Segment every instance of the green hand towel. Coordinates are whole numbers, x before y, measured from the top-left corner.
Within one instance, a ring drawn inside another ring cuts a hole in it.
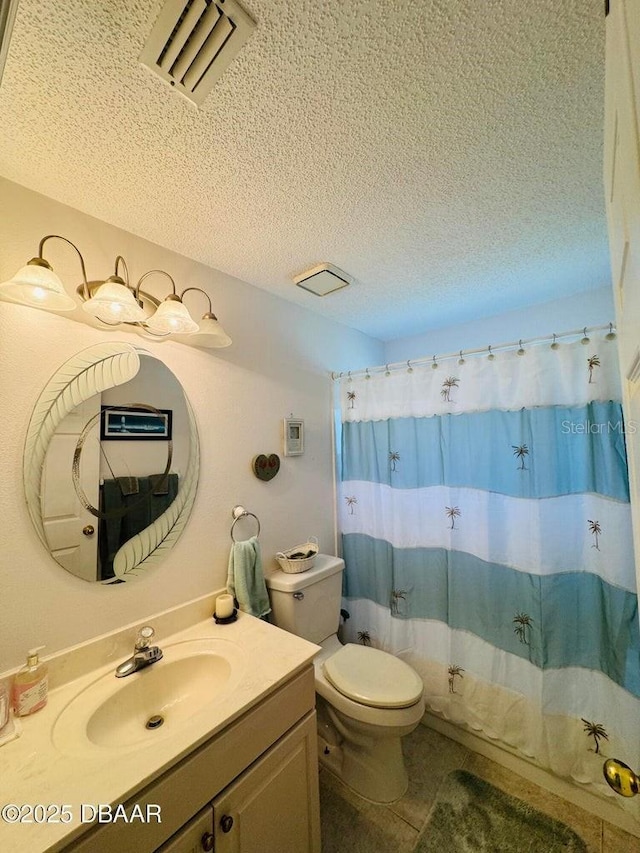
[[[259,618],[266,616],[271,610],[261,562],[260,548],[258,540],[255,536],[247,540],[235,543],[231,550],[229,561],[227,584],[227,591],[236,598],[241,610]]]

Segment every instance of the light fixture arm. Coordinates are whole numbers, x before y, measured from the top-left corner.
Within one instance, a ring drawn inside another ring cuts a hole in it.
[[[45,242],[52,238],[56,238],[62,240],[71,246],[76,252],[80,261],[83,279],[83,284],[85,299],[89,299],[90,297],[84,259],[78,247],[70,240],[58,234],[50,234],[42,238],[39,244],[38,251],[38,257],[33,259],[29,263],[45,262],[40,265],[45,265],[50,269],[52,269],[50,264],[46,260],[43,255],[43,247]]]
[[[212,319],[217,320],[217,318],[213,312],[211,299],[204,289],[197,287],[187,287],[180,295],[181,302],[188,291],[198,291],[204,295],[208,302],[209,309],[207,313],[203,316],[203,319]]]
[[[142,282],[149,276],[155,273],[164,275],[171,281],[172,287],[172,294],[167,298],[171,299],[173,296],[176,299],[181,301],[179,296],[177,294],[175,282],[172,276],[164,270],[155,269],[147,272],[142,275],[137,284],[135,291],[135,296],[138,302],[140,298],[139,295]]]
[[[128,268],[125,259],[121,255],[117,255],[115,263],[115,268],[114,272],[115,276],[118,276],[118,270],[119,262],[121,262],[124,268],[124,280],[127,287],[130,287]]]

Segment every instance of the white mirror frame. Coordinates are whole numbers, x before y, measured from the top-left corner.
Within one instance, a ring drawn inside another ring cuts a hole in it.
[[[97,344],[83,350],[63,364],[50,380],[36,403],[27,431],[23,465],[24,484],[28,509],[41,541],[49,551],[42,518],[41,491],[45,457],[51,440],[62,420],[79,405],[96,394],[127,382],[138,373],[140,366],[140,353],[155,358],[150,352],[122,342]],[[129,581],[138,578],[161,561],[179,537],[189,517],[196,495],[199,471],[199,444],[196,421],[190,404],[185,394],[185,402],[189,418],[190,451],[188,465],[176,498],[165,512],[152,524],[126,542],[117,552],[113,566],[116,580]]]

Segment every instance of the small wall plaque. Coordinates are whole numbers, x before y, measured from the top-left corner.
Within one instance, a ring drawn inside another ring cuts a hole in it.
[[[294,456],[303,455],[304,451],[304,421],[300,419],[288,418],[284,418],[284,456]]]
[[[262,481],[268,481],[274,478],[278,472],[280,467],[280,457],[276,454],[271,454],[268,456],[264,454],[259,454],[253,459],[252,466],[255,475]]]

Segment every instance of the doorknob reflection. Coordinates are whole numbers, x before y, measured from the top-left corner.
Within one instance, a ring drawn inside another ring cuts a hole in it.
[[[631,797],[637,794],[640,790],[640,779],[636,773],[622,761],[615,759],[608,759],[603,766],[603,770],[604,776],[607,782],[614,791],[624,797]]]

